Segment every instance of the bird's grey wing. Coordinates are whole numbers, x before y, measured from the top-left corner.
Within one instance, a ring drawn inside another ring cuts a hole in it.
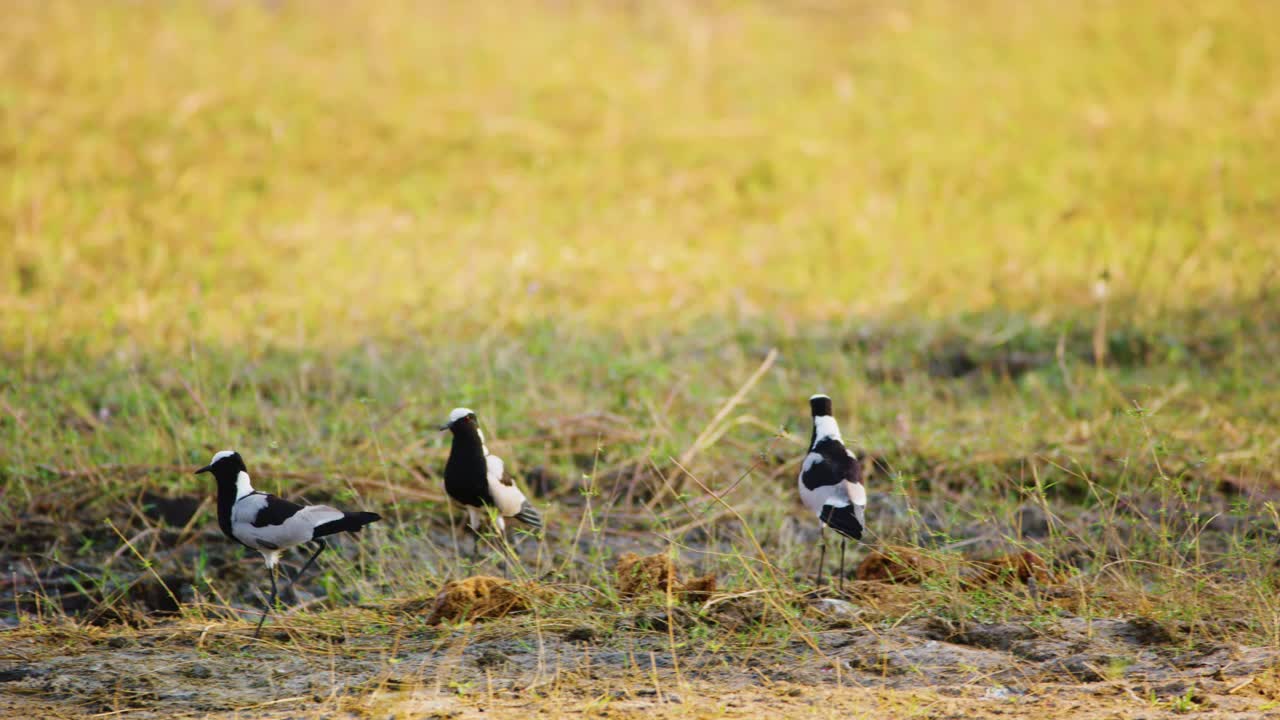
[[[326,523],[343,517],[343,512],[327,506],[303,506],[271,496],[263,496],[268,499],[260,504],[260,509],[250,518],[247,507],[239,522],[233,516],[233,532],[246,544],[258,548],[283,549],[306,543],[313,539],[315,528]]]

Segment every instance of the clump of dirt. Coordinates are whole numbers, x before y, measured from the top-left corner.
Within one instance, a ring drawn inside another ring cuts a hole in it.
[[[399,609],[403,611],[416,612],[423,610],[430,604],[430,611],[426,622],[433,625],[445,621],[492,619],[530,611],[534,600],[547,593],[546,589],[531,584],[517,585],[500,578],[489,576],[475,576],[447,583],[432,601],[418,600],[402,604]]]
[[[855,575],[857,580],[915,584],[919,583],[927,577],[943,574],[945,570],[944,563],[908,547],[888,547],[882,550],[873,551],[867,555],[857,568]]]
[[[625,597],[632,597],[653,592],[665,592],[671,589],[676,580],[676,571],[674,561],[664,553],[641,557],[633,553],[625,553],[618,561],[615,568],[618,592]]]
[[[684,581],[679,591],[684,599],[694,603],[706,602],[717,590],[717,578],[715,574],[710,573]]]
[[[1015,579],[1025,584],[1032,580],[1040,584],[1049,584],[1056,583],[1058,579],[1046,561],[1037,554],[1030,551],[1023,551],[973,562],[974,573],[966,580],[974,584],[1005,583],[1010,585]]]
[[[640,556],[633,553],[626,553],[619,558],[615,568],[617,589],[622,597],[633,598],[657,592],[670,593],[690,602],[704,602],[715,594],[717,579],[713,573],[683,581],[673,559],[667,554]]]
[[[918,584],[927,578],[946,574],[947,566],[943,561],[909,547],[893,546],[870,552],[859,565],[855,574],[856,580],[904,584]],[[1044,559],[1033,551],[1022,551],[968,562],[961,568],[960,577],[962,582],[972,586],[981,586],[998,583],[1011,584],[1016,581],[1026,584],[1032,580],[1042,585],[1055,584],[1060,579]]]

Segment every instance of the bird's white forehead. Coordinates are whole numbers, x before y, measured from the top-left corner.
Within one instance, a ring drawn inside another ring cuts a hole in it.
[[[452,410],[447,421],[451,424],[469,415],[474,414],[472,410],[464,407],[460,407]]]
[[[830,397],[824,394],[819,393],[819,394],[812,395],[809,399],[811,401],[819,399],[830,399]]]
[[[217,452],[212,458],[209,464],[211,465],[215,464],[222,459],[229,457],[237,453],[233,450],[222,450],[224,451]]]

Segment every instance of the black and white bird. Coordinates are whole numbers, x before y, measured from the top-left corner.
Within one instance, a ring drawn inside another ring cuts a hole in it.
[[[491,508],[495,510],[494,523],[499,534],[505,531],[505,518],[517,519],[537,530],[542,528],[542,518],[507,473],[502,460],[488,451],[476,414],[468,408],[456,408],[450,412],[448,422],[439,429],[452,431],[452,443],[444,474],[446,492],[455,501],[465,506],[468,512],[468,526],[478,535],[481,529],[483,515]],[[473,556],[478,547],[473,544]]]
[[[309,543],[316,549],[292,580],[296,582],[326,548],[324,537],[342,532],[358,533],[364,526],[381,519],[379,515],[371,512],[346,512],[322,505],[302,506],[254,489],[242,458],[236,451],[225,450],[215,454],[209,464],[195,471],[197,475],[206,472],[213,473],[217,483],[217,512],[220,529],[230,539],[261,553],[266,561],[271,581],[271,597],[253,636],[258,636],[267,616],[277,597],[275,574],[280,555],[288,549]]]
[[[832,401],[827,395],[817,394],[809,399],[813,422],[813,429],[809,450],[804,459],[798,482],[802,502],[820,521],[821,548],[817,583],[820,587],[825,557],[825,528],[830,527],[841,535],[840,570],[840,583],[843,584],[845,544],[847,539],[860,540],[865,530],[866,491],[862,483],[861,465],[855,454],[844,446],[838,424],[832,414]]]

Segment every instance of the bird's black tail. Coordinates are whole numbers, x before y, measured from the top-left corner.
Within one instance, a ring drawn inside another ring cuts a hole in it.
[[[841,534],[851,539],[857,540],[861,539],[864,529],[863,514],[860,506],[850,504],[845,506],[823,505],[819,517],[824,524]]]
[[[542,518],[539,512],[526,500],[522,505],[520,512],[512,517],[521,521],[536,529],[541,529],[543,524]]]
[[[346,512],[343,517],[323,524],[316,527],[313,534],[313,539],[342,532],[358,532],[366,525],[381,519],[379,514],[368,512]]]

